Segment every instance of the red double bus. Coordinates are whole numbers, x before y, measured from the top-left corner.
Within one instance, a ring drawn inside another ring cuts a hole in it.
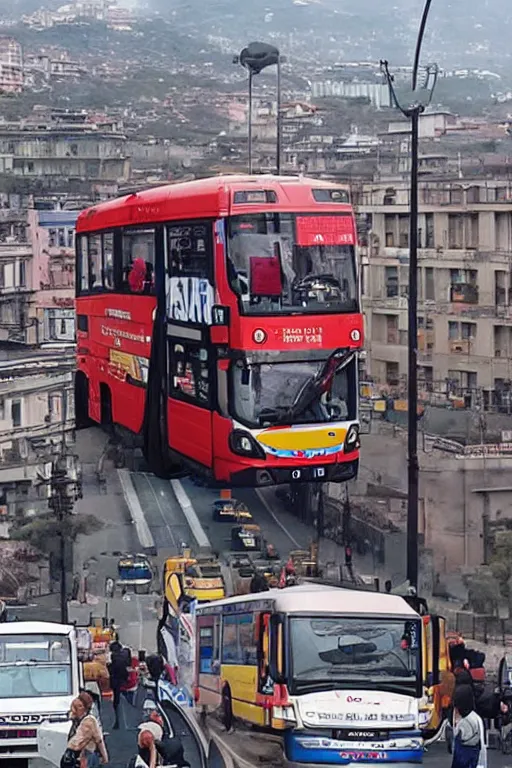
[[[77,356],[76,399],[77,418],[121,427],[143,437],[145,457],[151,471],[168,477],[180,467],[232,486],[261,486],[298,481],[345,481],[357,475],[359,443],[358,408],[358,351],[362,345],[363,327],[357,276],[355,221],[347,190],[334,184],[301,178],[264,176],[223,176],[163,186],[102,203],[81,213],[77,222]]]

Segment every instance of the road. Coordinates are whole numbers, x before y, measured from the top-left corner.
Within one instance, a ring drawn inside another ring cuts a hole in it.
[[[90,613],[101,615],[105,612],[104,584],[106,577],[114,575],[119,552],[136,551],[139,547],[116,471],[111,467],[107,473],[107,495],[101,494],[95,480],[94,467],[101,450],[101,439],[96,431],[79,434],[79,449],[84,467],[84,498],[79,504],[77,511],[94,514],[103,521],[104,527],[97,533],[81,538],[77,547],[78,559],[88,567],[89,605],[70,605],[70,618],[86,624]],[[181,543],[185,541],[194,548],[194,537],[169,482],[144,473],[131,473],[132,480],[160,554],[157,560],[161,563],[168,554],[177,552]],[[251,490],[238,490],[235,496],[247,504],[265,536],[284,555],[291,549],[308,547],[313,532],[282,509],[271,490],[259,494]],[[114,617],[119,628],[122,641],[136,651],[142,647],[151,653],[156,643],[157,595],[130,596],[128,601],[118,596],[108,602],[109,616]],[[140,707],[134,708],[124,701],[121,717],[122,730],[112,731],[113,715],[110,704],[104,706],[103,718],[112,768],[124,768],[134,752],[138,725],[143,717]],[[186,478],[182,484],[214,549],[224,556],[229,552],[229,524],[213,523],[211,516],[211,503],[218,496],[217,492],[196,485]],[[199,764],[196,744],[185,723],[175,714],[172,725],[183,740],[186,754],[193,768]],[[425,756],[425,765],[437,768],[451,768],[451,759],[442,743],[429,749]],[[512,759],[489,751],[489,768],[512,768]],[[212,768],[222,768],[222,759],[217,753],[212,761]]]
[[[129,514],[117,472],[106,464],[107,493],[101,493],[96,480],[96,464],[106,440],[98,429],[78,433],[77,449],[82,461],[84,498],[77,504],[76,512],[94,515],[104,523],[100,531],[80,538],[75,548],[78,570],[86,566],[89,596],[87,604],[70,603],[69,609],[70,619],[84,625],[89,623],[90,615],[103,616],[108,612],[108,616],[115,619],[122,643],[130,647],[135,653],[141,648],[150,653],[156,649],[156,632],[158,595],[129,595],[127,600],[118,595],[107,601],[103,595],[106,577],[115,577],[119,553],[139,551],[140,547]],[[113,730],[113,711],[110,702],[103,703],[102,717],[110,759],[110,768],[124,768],[136,750],[137,727],[143,718],[141,706],[145,697],[141,691],[135,708],[126,701],[122,702],[119,730]],[[170,513],[176,506],[164,511],[163,519],[159,510],[165,508],[158,504],[160,488],[156,479],[152,477],[155,487],[146,482],[146,496],[140,496],[154,531],[155,540],[167,547],[179,541],[181,536],[186,536],[188,529],[182,530]],[[186,756],[192,766],[200,765],[197,745],[185,722],[176,714],[170,714],[173,726],[183,742]],[[222,761],[217,760],[216,768],[222,768]],[[141,478],[142,488],[145,481]]]

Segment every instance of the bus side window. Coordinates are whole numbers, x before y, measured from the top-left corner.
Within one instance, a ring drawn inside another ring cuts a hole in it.
[[[79,290],[81,294],[89,291],[89,276],[88,253],[88,239],[87,235],[80,235],[77,239],[78,265],[79,275],[78,274],[79,284]]]
[[[114,237],[112,232],[102,234],[102,252],[103,256],[102,265],[102,279],[103,285],[106,290],[114,290]]]
[[[89,235],[89,241],[88,245],[89,249],[89,291],[94,292],[101,292],[103,288],[102,273],[102,239],[100,234]]]
[[[124,292],[142,294],[153,294],[155,290],[154,279],[155,257],[155,229],[126,230],[122,232],[122,287]]]

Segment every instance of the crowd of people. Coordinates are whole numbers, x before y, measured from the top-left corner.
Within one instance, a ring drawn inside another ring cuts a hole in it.
[[[90,692],[83,690],[72,702],[70,714],[71,725],[66,748],[61,760],[61,768],[96,768],[103,764],[108,764],[109,757],[101,724],[94,711],[95,698]],[[173,766],[181,768],[187,768],[188,764],[185,759],[183,745],[180,738],[166,730],[163,718],[156,709],[151,712],[148,719],[138,726],[138,735],[135,753],[128,763],[127,768],[157,768],[157,766]],[[122,698],[134,706],[145,665],[126,647],[116,640],[110,644],[110,660],[106,666],[108,678],[108,687],[112,692],[112,701],[114,712],[113,730],[121,728],[120,710]],[[89,666],[86,677],[99,683],[98,676],[102,678],[101,691],[107,689],[104,681],[105,667],[92,659],[86,662]]]

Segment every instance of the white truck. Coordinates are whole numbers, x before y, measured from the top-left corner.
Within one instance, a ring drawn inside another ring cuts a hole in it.
[[[72,699],[78,695],[82,682],[81,668],[78,658],[76,632],[74,626],[38,621],[0,623],[0,767],[4,764],[6,768],[47,768],[56,764],[53,752],[62,754],[70,724],[68,716]],[[55,737],[49,740],[41,737],[43,731],[52,731]]]

